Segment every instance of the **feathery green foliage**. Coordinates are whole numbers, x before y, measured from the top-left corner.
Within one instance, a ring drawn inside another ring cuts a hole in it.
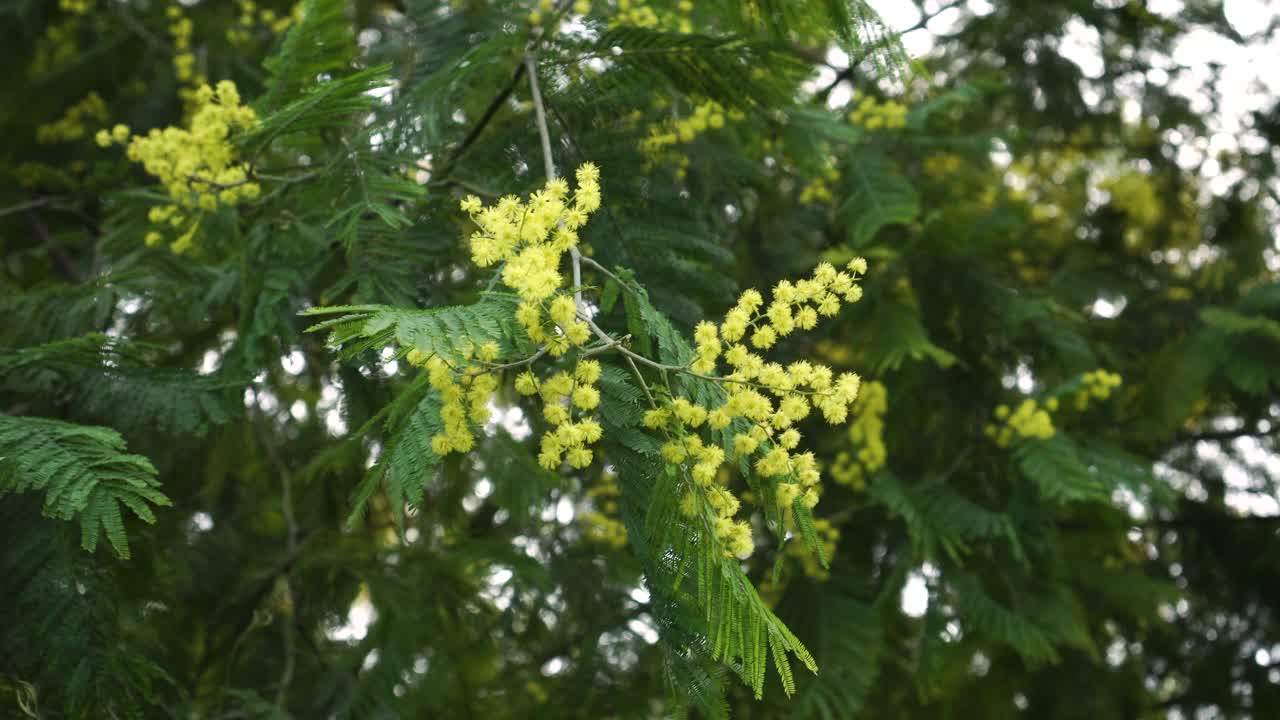
[[[1230,2],[1187,0],[1175,14],[1158,3],[903,3],[882,20],[864,0],[264,0],[227,2],[19,1],[0,6],[0,45],[11,66],[0,92],[0,544],[0,717],[81,718],[653,718],[1065,718],[1271,717],[1280,714],[1277,521],[1280,318],[1276,99],[1259,89],[1239,118],[1225,88],[1246,86],[1247,62],[1184,63],[1195,40],[1265,49],[1280,27],[1254,27]],[[864,380],[848,424],[826,425],[817,407],[790,421],[824,477],[812,496],[760,468],[782,432],[738,453],[747,419],[680,424],[727,455],[712,477],[694,472],[646,412],[680,397],[711,411],[730,397],[727,369],[690,373],[708,331],[749,287],[767,291],[862,256],[861,300],[756,350],[781,366],[815,362]],[[587,163],[599,168],[600,208],[565,236],[557,289],[592,326],[580,345],[557,345],[566,323],[534,340],[503,261],[481,267],[470,251],[486,209],[526,199]],[[209,126],[145,160],[129,138],[191,129],[202,111],[243,107],[244,128]],[[572,461],[541,449],[565,424],[602,435]],[[565,404],[536,392],[559,371],[575,379]],[[729,552],[726,523],[750,537],[751,552]],[[736,499],[731,519],[705,498],[723,490]],[[435,441],[466,430],[468,453]]]
[[[173,503],[160,491],[155,467],[145,457],[125,453],[126,444],[119,434],[108,428],[75,425],[49,419],[0,416],[0,495],[44,492],[42,512],[46,517],[64,520],[78,518],[81,528],[81,543],[85,550],[94,551],[103,533],[118,556],[128,558],[130,554],[121,505],[145,522],[155,523],[153,505],[168,506]]]

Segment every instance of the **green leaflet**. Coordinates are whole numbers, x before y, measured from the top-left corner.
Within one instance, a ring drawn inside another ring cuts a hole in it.
[[[269,108],[295,99],[323,73],[337,72],[349,67],[358,50],[345,15],[346,3],[341,0],[305,0],[302,4],[302,20],[289,30],[277,54],[267,59],[264,64],[269,74],[268,91],[261,101],[262,105]]]
[[[1081,462],[1075,443],[1060,432],[1046,440],[1024,439],[1015,443],[1013,451],[1024,476],[1038,487],[1043,497],[1053,502],[1064,503],[1081,501],[1090,502],[1107,502],[1110,498],[1110,489],[1098,472]]]
[[[351,510],[347,522],[350,526],[365,513],[369,499],[380,487],[385,491],[398,529],[403,532],[404,507],[421,505],[427,487],[442,459],[432,448],[432,437],[444,430],[440,416],[441,404],[438,395],[427,387],[424,377],[420,379],[394,401],[385,425],[386,433],[385,444],[377,460],[353,493]]]
[[[801,637],[812,638],[813,653],[822,664],[823,671],[800,682],[789,716],[798,720],[815,717],[830,720],[853,717],[868,700],[879,672],[879,661],[886,644],[884,621],[880,616],[880,609],[864,600],[866,589],[858,586],[857,581],[833,572],[831,581],[806,585],[807,591],[785,609],[784,616]]]
[[[0,387],[31,397],[49,397],[63,392],[74,398],[73,411],[77,419],[111,418],[112,424],[126,433],[156,429],[175,437],[197,437],[206,434],[211,427],[224,424],[243,411],[242,391],[247,382],[243,379],[219,373],[204,375],[185,370],[152,366],[160,348],[121,341],[101,334],[93,333],[84,336],[7,351],[0,349]]]
[[[886,301],[864,310],[865,324],[858,329],[858,336],[864,339],[868,362],[874,367],[877,375],[899,369],[906,361],[928,359],[940,367],[947,368],[957,361],[956,356],[932,342],[922,321],[919,308],[899,302]]]
[[[771,659],[788,696],[796,690],[788,654],[792,655],[812,672],[817,672],[816,662],[805,647],[763,602],[735,559],[724,556],[707,512],[688,519],[679,511],[679,501],[692,482],[658,456],[659,441],[635,428],[641,415],[643,392],[632,384],[625,372],[607,371],[600,383],[606,406],[616,403],[635,409],[616,415],[605,412],[605,441],[611,448],[623,493],[624,518],[632,544],[643,561],[650,586],[661,588],[666,602],[687,608],[674,614],[700,617],[696,632],[708,646],[694,645],[711,660],[726,663],[735,669],[758,697],[762,697],[767,665]],[[657,337],[660,357],[667,362],[691,355],[691,349],[671,324],[641,298],[640,313],[650,331]]]
[[[904,483],[888,471],[877,473],[867,490],[871,498],[893,515],[901,518],[906,526],[915,557],[922,560],[937,561],[943,554],[959,564],[970,551],[970,542],[979,538],[1007,538],[1016,556],[1022,553],[1012,520],[1008,515],[985,508],[963,496],[943,479],[936,478],[910,485]]]
[[[914,220],[920,211],[919,201],[913,185],[898,173],[886,156],[865,146],[854,149],[847,165],[846,176],[850,192],[848,199],[838,210],[849,225],[849,240],[854,248],[861,248],[867,245],[883,227],[894,224],[907,224]]]
[[[613,67],[576,92],[573,98],[585,103],[590,91],[607,98],[617,94],[613,89],[640,84],[664,92],[675,92],[717,101],[728,107],[775,106],[786,104],[792,83],[807,65],[781,43],[761,42],[734,36],[725,37],[669,32],[632,26],[618,26],[605,32],[593,42],[576,42],[556,37],[563,53],[585,57],[610,57]],[[752,77],[751,68],[768,66],[770,73]]]
[[[120,506],[126,507],[145,522],[155,523],[152,505],[167,506],[173,504],[159,489],[155,468],[145,457],[125,453],[126,444],[119,434],[108,428],[76,425],[49,419],[0,415],[0,496],[39,490],[44,492],[43,515],[64,520],[80,517],[82,547],[91,552],[96,549],[100,535],[104,533],[118,557],[128,558],[130,554]]]
[[[454,366],[465,364],[467,352],[486,342],[497,342],[503,350],[502,356],[507,357],[526,347],[527,341],[515,329],[511,318],[515,305],[515,298],[493,295],[474,305],[449,307],[427,310],[412,310],[376,305],[321,307],[304,311],[305,316],[336,315],[340,317],[323,321],[308,328],[308,332],[329,331],[331,344],[340,347],[342,358],[350,358],[370,349],[383,347],[395,341],[401,348],[401,354],[415,349],[425,356],[438,355]]]

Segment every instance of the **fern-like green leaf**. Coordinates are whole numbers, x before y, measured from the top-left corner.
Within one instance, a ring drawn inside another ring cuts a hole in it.
[[[936,560],[940,550],[959,563],[969,551],[969,542],[978,538],[1006,538],[1017,556],[1022,552],[1011,518],[1007,515],[984,508],[965,497],[943,480],[935,478],[909,486],[887,472],[881,472],[874,477],[868,491],[871,498],[905,523],[916,556],[923,560]]]
[[[795,594],[797,603],[788,605],[785,616],[800,635],[811,639],[815,656],[825,671],[801,682],[789,716],[797,719],[820,718],[826,720],[854,717],[868,699],[879,670],[878,664],[884,645],[883,624],[875,607],[858,598],[866,590],[856,587],[851,574],[836,571],[828,582],[805,587],[808,592]]]
[[[438,355],[453,366],[465,364],[472,350],[487,342],[497,342],[506,357],[527,346],[527,340],[514,329],[511,319],[515,302],[512,297],[492,296],[474,305],[449,307],[427,310],[410,310],[378,305],[319,307],[303,312],[306,316],[339,315],[307,328],[309,332],[326,331],[330,332],[330,343],[341,348],[342,357],[349,358],[371,349],[397,343],[403,354],[415,349],[425,356]]]
[[[368,501],[380,487],[384,490],[398,528],[403,531],[403,520],[405,507],[421,505],[427,486],[433,478],[435,469],[442,459],[432,448],[432,438],[443,430],[443,423],[440,417],[441,403],[438,394],[428,388],[423,379],[419,380],[396,399],[388,414],[385,443],[375,463],[353,493],[353,507],[347,522],[351,524],[364,514]]]
[[[898,369],[907,360],[919,360],[927,358],[943,368],[949,367],[958,360],[953,354],[933,343],[922,321],[919,308],[899,302],[888,301],[877,303],[873,311],[867,313],[865,322],[859,330],[859,337],[863,339],[868,361],[879,375]]]
[[[124,505],[145,522],[154,523],[153,505],[167,506],[172,503],[159,489],[155,468],[145,457],[126,453],[126,444],[119,434],[108,428],[76,425],[49,419],[0,415],[0,495],[37,491],[44,491],[43,515],[65,521],[79,516],[82,533],[82,546],[92,553],[104,532],[114,551],[123,559],[130,556],[120,505]]]
[[[347,4],[344,0],[305,0],[302,4],[302,20],[289,30],[277,54],[267,59],[264,64],[270,76],[262,105],[275,108],[294,99],[323,74],[341,70],[349,66],[357,51],[349,25],[345,15]]]
[[[1110,495],[1101,473],[1082,462],[1072,441],[1060,433],[1049,439],[1031,439],[1018,441],[1014,448],[1014,454],[1025,477],[1036,485],[1047,500],[1063,503],[1082,501],[1107,502]]]
[[[849,241],[856,248],[864,247],[883,227],[894,224],[907,224],[914,220],[920,211],[918,196],[910,182],[900,175],[886,156],[874,150],[859,148],[847,164],[846,176],[848,181],[849,195],[839,212],[849,226]]]
[[[1023,613],[1005,606],[987,593],[976,576],[959,572],[951,574],[952,597],[958,616],[966,626],[1012,648],[1029,661],[1043,663],[1054,663],[1059,656],[1049,635]]]

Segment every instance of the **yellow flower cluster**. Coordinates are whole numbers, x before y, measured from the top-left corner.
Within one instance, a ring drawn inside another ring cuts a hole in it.
[[[602,372],[602,366],[595,360],[582,359],[577,362],[573,373],[558,372],[540,381],[532,371],[524,371],[515,380],[516,391],[527,396],[538,395],[545,401],[543,416],[553,428],[542,436],[539,462],[545,469],[556,470],[565,461],[575,468],[585,468],[592,463],[593,453],[589,446],[602,438],[603,428],[594,418],[586,415],[600,404],[600,395],[596,385]],[[432,438],[432,450],[440,455],[471,450],[476,442],[471,427],[489,420],[489,402],[499,383],[499,374],[485,369],[499,358],[500,349],[496,343],[489,342],[474,350],[469,349],[463,354],[468,363],[465,368],[455,369],[438,355],[427,356],[417,349],[411,350],[405,358],[412,364],[427,367],[429,383],[441,395],[443,431]]]
[[[74,15],[59,22],[50,25],[37,43],[30,68],[31,75],[39,76],[78,56],[79,49],[77,40],[80,18]]]
[[[130,160],[141,163],[146,171],[157,178],[164,186],[173,203],[151,209],[150,220],[160,227],[180,228],[187,225],[192,211],[213,211],[221,205],[232,206],[258,197],[260,186],[249,179],[248,164],[239,162],[230,138],[234,132],[248,130],[256,125],[258,119],[253,109],[243,106],[234,82],[221,81],[215,90],[206,85],[196,91],[197,109],[187,129],[178,128],[152,129],[147,136],[129,136],[127,128],[119,124],[110,132],[103,130],[97,134],[97,143],[104,147],[128,142],[127,155]],[[170,247],[179,254],[189,248],[199,221],[195,221]],[[154,231],[147,235],[148,245],[158,244],[163,238],[160,232]]]
[[[555,9],[555,0],[538,0],[536,8],[530,12],[528,17],[530,24],[536,27],[540,25],[543,21],[545,16],[550,13]]]
[[[228,42],[234,46],[240,46],[248,44],[253,36],[255,25],[269,30],[272,34],[279,35],[289,28],[296,21],[301,19],[302,3],[294,4],[292,15],[278,16],[275,11],[269,8],[258,9],[254,0],[236,0],[240,14],[238,18],[238,27],[232,27],[227,30],[226,34]]]
[[[694,8],[693,0],[678,0],[674,12],[666,12],[660,13],[643,0],[617,0],[617,9],[610,22],[610,26],[631,26],[644,28],[661,29],[686,34],[693,33],[691,14]]]
[[[87,14],[92,8],[93,0],[59,0],[59,6],[62,11],[80,15]]]
[[[432,451],[442,456],[454,452],[466,452],[474,448],[475,440],[471,430],[472,424],[481,424],[489,420],[489,401],[498,385],[497,375],[470,364],[458,374],[440,355],[426,355],[415,348],[406,355],[408,363],[427,368],[429,384],[439,393],[442,401],[441,418],[444,429],[432,437]],[[467,348],[463,355],[470,361],[472,355],[483,364],[498,359],[500,349],[496,343],[488,342],[478,348]]]
[[[895,101],[889,100],[882,103],[870,96],[862,96],[855,94],[854,99],[857,103],[854,110],[849,114],[849,121],[868,130],[891,129],[899,129],[905,127],[906,123],[907,107]]]
[[[996,407],[994,414],[1000,425],[993,423],[987,425],[984,430],[985,434],[994,440],[999,447],[1008,447],[1015,437],[1046,439],[1053,437],[1055,431],[1050,414],[1058,409],[1058,399],[1048,398],[1041,407],[1035,399],[1027,398],[1013,411],[1006,405],[1002,404]]]
[[[1110,194],[1112,204],[1126,213],[1136,225],[1150,227],[1156,225],[1164,214],[1161,201],[1156,189],[1147,174],[1136,171],[1128,171],[1102,182],[1100,187]]]
[[[563,255],[578,244],[578,231],[600,205],[599,169],[588,162],[576,171],[578,186],[571,199],[569,184],[561,179],[551,180],[525,203],[510,195],[485,208],[478,197],[468,196],[460,204],[479,228],[469,236],[472,260],[481,268],[504,262],[501,279],[522,298],[516,317],[534,343],[545,344],[552,357],[560,357],[572,347],[584,345],[591,336],[587,325],[577,317],[578,309],[571,295],[559,292],[565,280],[559,270]]]
[[[1120,375],[1115,373],[1110,373],[1102,369],[1084,373],[1082,380],[1084,385],[1082,389],[1076,392],[1074,399],[1074,407],[1080,411],[1087,409],[1091,398],[1102,399],[1108,398],[1116,388],[1122,384],[1122,379]]]
[[[866,478],[884,466],[887,459],[887,453],[883,438],[884,416],[887,410],[887,390],[882,383],[872,381],[863,384],[852,410],[854,417],[849,429],[850,440],[859,448],[854,457],[849,451],[840,451],[830,471],[833,479],[838,483],[860,491],[865,488]]]
[[[727,112],[718,102],[708,100],[695,106],[692,114],[687,117],[673,117],[662,123],[649,126],[649,134],[640,144],[641,149],[646,155],[650,165],[656,165],[663,161],[667,155],[671,155],[679,169],[677,174],[681,176],[689,163],[688,157],[670,152],[677,145],[691,143],[701,134],[709,130],[722,129],[725,125],[727,117],[740,120],[743,116],[741,111],[731,110]]]
[[[667,428],[670,439],[662,448],[663,457],[668,463],[680,467],[689,474],[695,485],[682,497],[681,512],[687,517],[694,517],[708,510],[714,517],[712,528],[716,536],[724,546],[726,556],[744,559],[754,551],[754,541],[750,524],[745,521],[735,521],[734,518],[740,508],[740,502],[725,485],[728,476],[719,472],[725,460],[725,453],[722,447],[704,444],[699,435],[686,432],[681,416],[690,417],[704,409],[679,397],[670,408],[651,410],[645,419],[646,426]]]
[[[58,121],[42,125],[37,128],[36,138],[39,143],[50,143],[74,141],[86,136],[89,121],[104,121],[109,117],[106,104],[97,92],[90,92],[84,99],[69,108]]]
[[[579,516],[584,526],[584,534],[589,540],[607,545],[615,549],[622,549],[627,543],[627,532],[623,523],[617,519],[618,505],[616,498],[620,496],[621,492],[614,474],[605,472],[600,483],[587,490],[586,497],[592,500],[597,509],[580,513]]]
[[[198,85],[204,83],[203,79],[197,78],[195,70],[196,56],[191,47],[191,39],[194,27],[192,21],[184,15],[181,6],[175,4],[169,6],[166,10],[166,14],[170,22],[168,29],[173,45],[177,53],[174,57],[173,61],[176,77],[182,83],[191,82]]]
[[[940,179],[944,176],[959,171],[964,165],[962,156],[952,153],[944,153],[927,157],[923,161],[923,169],[925,174],[934,179]]]
[[[665,432],[671,440],[662,449],[667,462],[685,467],[697,488],[686,499],[686,511],[700,512],[703,499],[717,512],[716,529],[729,554],[742,557],[751,552],[749,525],[731,521],[739,503],[728,490],[713,483],[726,456],[720,446],[706,445],[689,429],[723,430],[736,420],[745,420],[746,429],[733,435],[733,455],[743,459],[759,453],[753,467],[761,476],[779,478],[777,501],[785,511],[798,501],[810,509],[818,503],[820,474],[813,453],[793,453],[802,438],[794,426],[817,408],[831,425],[844,422],[860,388],[858,375],[847,373],[835,378],[830,368],[800,360],[788,366],[767,362],[747,346],[764,350],[798,329],[813,329],[820,315],[835,315],[842,302],[856,302],[862,295],[857,279],[866,269],[866,260],[856,257],[843,272],[824,262],[817,267],[812,277],[796,282],[782,281],[774,288],[769,305],[757,290],[746,290],[719,326],[705,321],[694,328],[695,356],[688,368],[692,373],[709,378],[722,359],[731,371],[717,379],[727,391],[726,403],[710,409],[681,398],[645,413],[644,426]]]
[[[837,182],[840,177],[840,173],[835,167],[825,169],[823,177],[813,179],[802,188],[799,199],[802,204],[829,204],[834,200],[829,183]]]
[[[515,385],[517,392],[527,396],[538,395],[544,401],[543,417],[554,429],[543,434],[540,444],[539,464],[549,470],[558,469],[563,461],[575,468],[586,468],[593,461],[593,453],[589,446],[598,441],[603,435],[603,428],[594,418],[584,415],[596,409],[601,401],[597,385],[602,372],[600,364],[596,360],[578,359],[572,374],[560,370],[540,382],[532,371],[525,371],[516,378]]]

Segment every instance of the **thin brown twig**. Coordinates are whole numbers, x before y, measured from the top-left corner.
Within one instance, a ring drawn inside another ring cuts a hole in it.
[[[535,51],[531,48],[526,55],[525,62],[530,82],[531,93],[535,111],[535,117],[543,153],[544,167],[548,182],[556,180],[557,174],[553,158],[545,107],[538,82]],[[579,308],[583,307],[581,287],[581,254],[576,247],[570,247],[575,303]]]
[[[73,262],[65,250],[58,246],[47,226],[39,214],[31,208],[26,208],[24,214],[28,223],[41,241],[42,246],[50,256],[61,275],[69,282],[78,282],[80,278]]]
[[[294,513],[292,493],[292,475],[278,453],[263,427],[259,425],[260,442],[269,459],[279,474],[282,485],[282,510],[286,525],[286,547],[290,557],[296,555],[298,544],[298,527]],[[282,574],[284,580],[286,599],[290,611],[283,622],[285,658],[276,696],[275,703],[278,708],[286,708],[288,689],[291,683],[296,663],[296,641],[292,617],[295,601],[291,580],[291,568]]]
[[[513,368],[529,365],[535,362],[542,357],[548,352],[548,348],[544,346],[530,356],[521,360],[503,364],[489,366],[478,370],[458,374],[463,377],[487,374]]]

